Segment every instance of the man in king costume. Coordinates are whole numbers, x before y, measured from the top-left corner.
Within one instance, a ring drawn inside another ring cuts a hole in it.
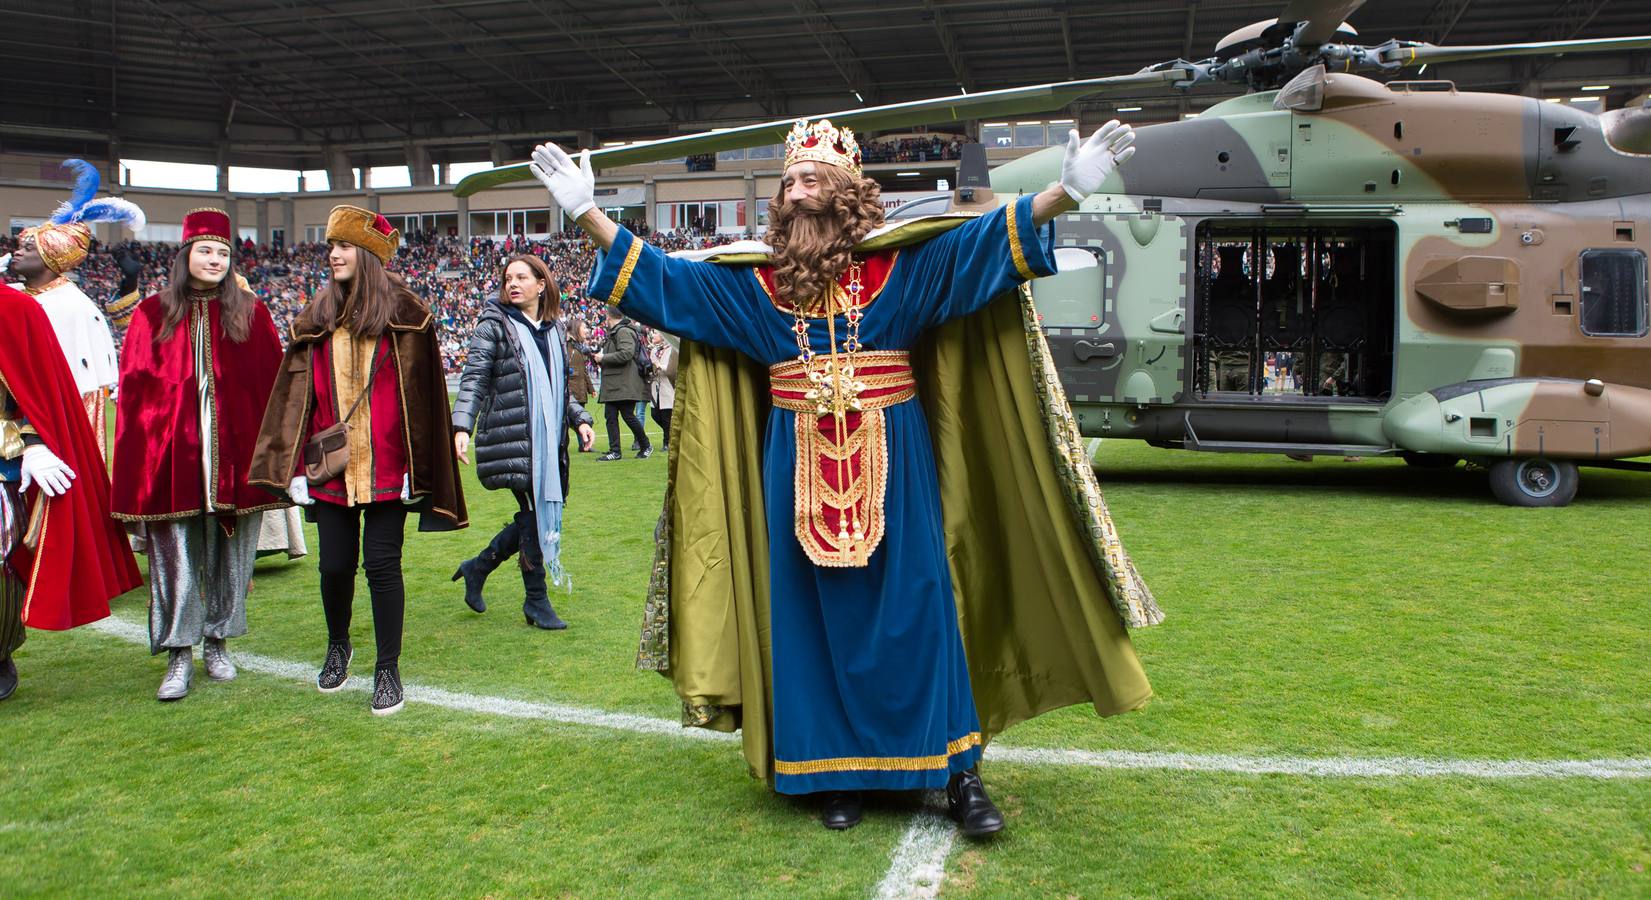
[[[60,351],[48,318],[33,298],[0,285],[0,700],[10,696],[19,681],[13,654],[25,639],[24,626],[61,631],[108,617],[109,600],[143,583],[122,531],[109,514],[109,485],[102,459],[86,419],[76,383]]]
[[[877,185],[864,177],[854,135],[825,122],[797,123],[787,141],[785,178],[772,204],[767,246],[723,248],[707,261],[668,257],[610,221],[594,205],[589,153],[577,164],[553,144],[535,148],[534,173],[601,249],[589,290],[634,318],[684,338],[671,445],[670,476],[639,665],[670,672],[690,724],[743,731],[746,761],[780,793],[821,795],[823,824],[846,829],[861,820],[861,790],[947,789],[950,812],[971,838],[996,833],[1005,824],[976,773],[984,741],[1016,722],[1060,706],[1087,701],[1102,715],[1138,708],[1152,693],[1124,628],[1156,623],[1162,616],[1117,539],[1035,323],[1024,281],[1054,272],[1052,220],[1095,190],[1132,151],[1133,131],[1113,121],[1083,143],[1073,131],[1060,184],[981,216],[946,216],[883,229]]]
[[[22,281],[11,286],[35,297],[48,316],[81,395],[100,453],[106,457],[105,409],[109,391],[119,379],[117,354],[108,322],[99,306],[66,276],[84,261],[94,239],[89,225],[99,222],[124,222],[137,232],[147,223],[140,207],[120,198],[96,198],[101,183],[96,168],[83,160],[69,159],[62,164],[76,174],[76,185],[69,199],[60,204],[45,224],[25,229],[19,235],[19,247],[11,259],[10,270]]]

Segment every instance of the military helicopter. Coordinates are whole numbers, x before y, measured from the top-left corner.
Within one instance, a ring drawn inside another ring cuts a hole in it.
[[[1519,96],[1465,92],[1446,81],[1377,81],[1364,76],[1433,62],[1651,47],[1651,36],[1452,48],[1397,40],[1363,47],[1345,20],[1364,0],[1290,0],[1277,18],[1232,32],[1206,61],[1176,60],[1130,74],[825,113],[835,123],[864,131],[938,121],[1055,111],[1076,100],[1169,85],[1185,89],[1207,82],[1241,83],[1251,89],[1190,119],[1139,128],[1137,157],[1055,227],[1059,274],[1032,283],[1036,309],[1083,433],[1199,451],[1397,457],[1419,467],[1482,464],[1496,499],[1517,506],[1565,506],[1578,491],[1578,465],[1651,470],[1632,458],[1651,454],[1651,311],[1648,307],[1647,251],[1651,248],[1651,107],[1597,113]],[[986,172],[984,150],[967,147],[951,209],[984,210],[1056,180],[1063,151],[1050,147]],[[789,119],[592,151],[594,165],[610,167],[779,141],[792,125]],[[532,176],[523,164],[477,173],[456,186],[459,196]]]

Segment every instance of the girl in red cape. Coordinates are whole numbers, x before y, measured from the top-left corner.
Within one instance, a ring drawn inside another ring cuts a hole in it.
[[[109,515],[109,481],[74,380],[40,304],[20,291],[0,286],[0,471],[0,669],[0,699],[10,695],[18,681],[13,653],[24,640],[23,625],[44,630],[65,630],[109,616],[109,600],[143,583],[121,528]]]
[[[142,536],[150,560],[150,653],[170,655],[156,699],[169,702],[187,696],[192,678],[194,644],[202,644],[206,674],[216,682],[237,676],[225,642],[247,632],[246,603],[264,511],[288,506],[247,481],[261,417],[277,375],[283,349],[270,313],[234,274],[228,213],[205,207],[187,213],[168,287],[141,302],[133,314],[122,353],[113,475],[113,514]]]

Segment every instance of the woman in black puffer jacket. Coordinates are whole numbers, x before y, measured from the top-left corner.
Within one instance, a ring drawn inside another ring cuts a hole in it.
[[[524,615],[530,625],[555,630],[567,627],[548,601],[547,570],[560,581],[559,552],[561,507],[569,488],[569,429],[577,429],[582,447],[588,450],[593,440],[592,418],[569,391],[567,337],[555,313],[560,292],[545,263],[533,256],[513,256],[505,266],[500,296],[485,303],[471,339],[453,415],[455,449],[460,460],[469,463],[467,452],[474,432],[478,479],[486,489],[513,491],[520,510],[481,553],[461,564],[452,579],[465,581],[465,601],[478,613],[487,609],[481,592],[489,574],[519,549],[525,590]],[[540,408],[541,396],[560,405],[560,429],[552,426],[557,410]],[[541,435],[540,455],[535,456],[535,433]],[[535,377],[537,389],[529,390]]]

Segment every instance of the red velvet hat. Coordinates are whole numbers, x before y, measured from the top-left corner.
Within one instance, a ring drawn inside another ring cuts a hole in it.
[[[197,208],[186,213],[183,224],[183,234],[182,245],[187,246],[198,240],[211,240],[220,242],[233,247],[234,242],[230,239],[231,224],[227,212],[214,208]]]

